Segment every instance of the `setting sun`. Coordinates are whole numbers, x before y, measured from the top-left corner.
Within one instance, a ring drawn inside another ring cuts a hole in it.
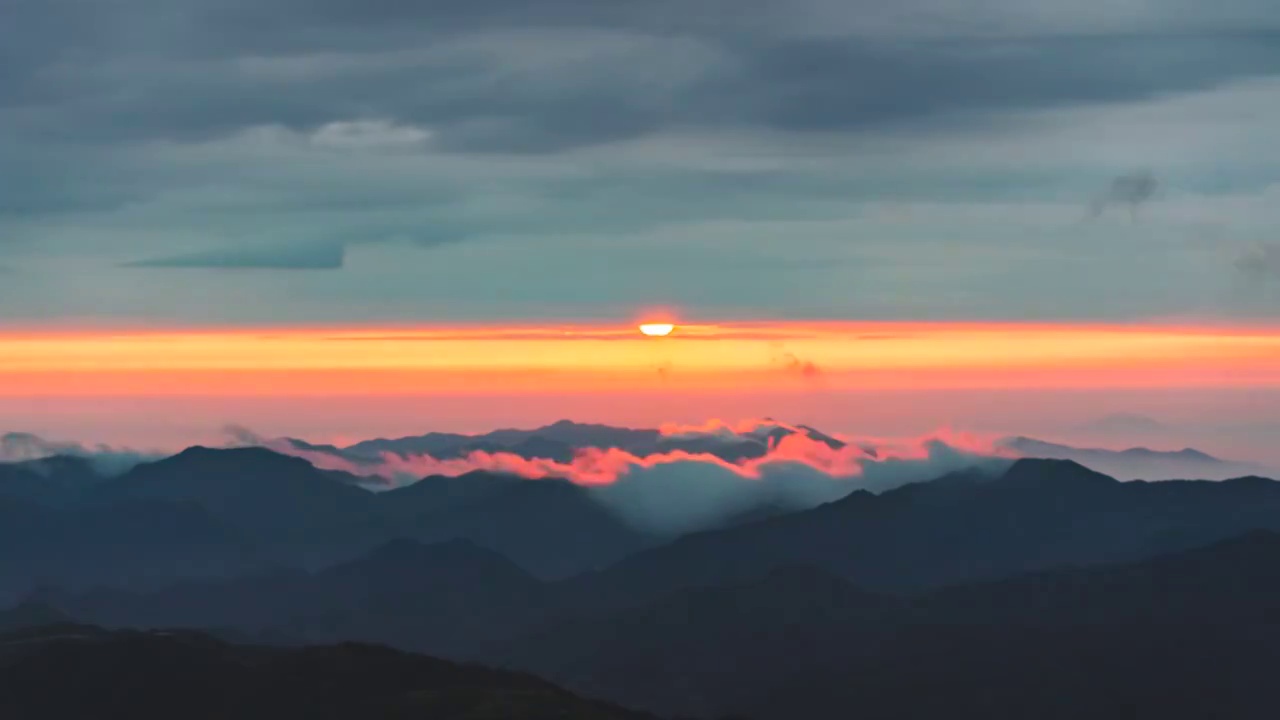
[[[652,337],[663,337],[672,333],[675,328],[674,324],[668,323],[646,323],[640,325],[639,328],[642,334]]]

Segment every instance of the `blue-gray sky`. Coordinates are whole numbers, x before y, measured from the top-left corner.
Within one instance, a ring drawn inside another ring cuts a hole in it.
[[[1105,319],[1280,316],[1280,4],[1267,0],[630,0],[475,0],[457,3],[399,0],[0,0],[0,322],[290,323],[630,317],[638,307],[660,304],[702,317]]]

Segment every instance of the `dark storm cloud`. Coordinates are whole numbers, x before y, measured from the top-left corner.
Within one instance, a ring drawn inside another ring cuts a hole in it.
[[[1280,73],[1280,4],[1258,0],[1149,0],[1115,11],[1109,0],[895,0],[471,0],[0,0],[0,244],[47,261],[49,279],[74,271],[76,293],[50,291],[16,312],[144,311],[154,294],[177,299],[188,281],[232,289],[262,281],[261,274],[119,271],[116,264],[158,268],[337,270],[349,249],[360,254],[345,272],[294,275],[286,298],[298,314],[375,313],[436,298],[502,297],[525,308],[667,300],[731,310],[740,302],[823,315],[865,296],[876,312],[961,313],[957,306],[927,307],[942,274],[1002,243],[1002,224],[950,234],[937,272],[911,242],[939,232],[929,214],[882,229],[852,206],[867,200],[1000,200],[1049,188],[1082,199],[1129,166],[1158,165],[1172,197],[1217,145],[1264,144],[1225,119],[1271,117],[1266,83],[1239,82]],[[815,234],[813,254],[772,252],[795,234]],[[1231,107],[1207,108],[1173,94],[1213,89]],[[1043,285],[1020,275],[1007,297],[1043,296]],[[660,267],[634,246],[673,238]],[[846,219],[870,224],[807,231],[795,223]],[[455,255],[436,265],[411,246],[445,246]],[[1135,207],[1146,199],[1141,185],[1120,189],[1117,201]],[[1104,301],[1071,285],[1067,305]],[[1005,294],[974,293],[978,305],[1007,303]],[[6,252],[2,260],[45,272],[45,266]],[[490,241],[520,260],[484,254]],[[898,271],[905,277],[879,292],[877,283]],[[110,263],[111,272],[81,271],[95,262]],[[823,232],[849,240],[827,248]],[[264,310],[244,299],[243,317]],[[540,262],[556,272],[530,272]]]
[[[1204,89],[1233,78],[1280,72],[1280,32],[1260,32],[1218,35],[1037,37],[1011,40],[967,40],[875,42],[857,39],[801,39],[750,47],[742,52],[748,63],[734,80],[709,90],[717,100],[762,123],[793,130],[848,130],[866,126],[937,120],[963,122],[955,115],[989,113],[1000,110],[1053,108],[1074,104],[1137,100],[1168,92]]]
[[[769,127],[800,131],[830,131],[912,124],[972,122],[997,111],[1140,99],[1167,92],[1202,89],[1239,77],[1280,72],[1280,34],[1269,30],[1208,34],[1108,34],[936,40],[876,39],[865,33],[821,36],[770,32],[767,20],[781,16],[778,2],[630,2],[589,0],[434,2],[400,0],[130,1],[98,4],[75,0],[12,0],[17,10],[0,35],[7,91],[0,98],[12,110],[3,121],[26,134],[69,142],[211,137],[270,122],[306,132],[333,121],[372,115],[431,127],[440,148],[477,152],[550,152],[644,135],[670,127]],[[562,51],[584,41],[582,55],[541,71],[528,55]],[[514,32],[477,49],[458,40]]]
[[[296,270],[334,270],[343,268],[346,248],[340,244],[324,244],[277,247],[260,247],[233,249],[222,249],[128,263],[127,267],[148,268],[236,270],[243,269]]]

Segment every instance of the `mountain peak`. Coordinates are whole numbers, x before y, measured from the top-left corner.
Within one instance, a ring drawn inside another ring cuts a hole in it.
[[[1031,458],[1024,458],[1015,461],[998,481],[1001,485],[1025,487],[1077,487],[1107,485],[1118,482],[1114,478],[1092,470],[1072,460]]]
[[[231,459],[239,460],[252,459],[259,459],[273,462],[294,464],[307,462],[300,458],[276,452],[267,448],[258,446],[221,448],[215,448],[199,445],[186,448],[166,460],[207,460],[216,459],[220,460]]]

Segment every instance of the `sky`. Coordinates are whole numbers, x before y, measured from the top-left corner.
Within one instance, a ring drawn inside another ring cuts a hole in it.
[[[332,435],[486,426],[582,414],[636,422],[755,413],[815,416],[838,426],[1051,425],[1062,430],[1117,411],[1197,418],[1220,438],[1260,437],[1280,426],[1273,353],[1280,314],[1280,6],[1269,0],[901,0],[889,4],[867,0],[476,0],[465,3],[353,0],[0,0],[0,415],[0,427],[173,444],[233,421]],[[628,331],[660,307],[688,329],[660,344],[563,336]],[[1013,421],[1008,405],[959,399],[1001,390],[1034,410]],[[314,338],[385,331],[419,338],[321,342]],[[421,397],[455,405],[449,412],[425,407]],[[552,363],[558,380],[529,379]],[[106,406],[112,422],[86,423]]]

